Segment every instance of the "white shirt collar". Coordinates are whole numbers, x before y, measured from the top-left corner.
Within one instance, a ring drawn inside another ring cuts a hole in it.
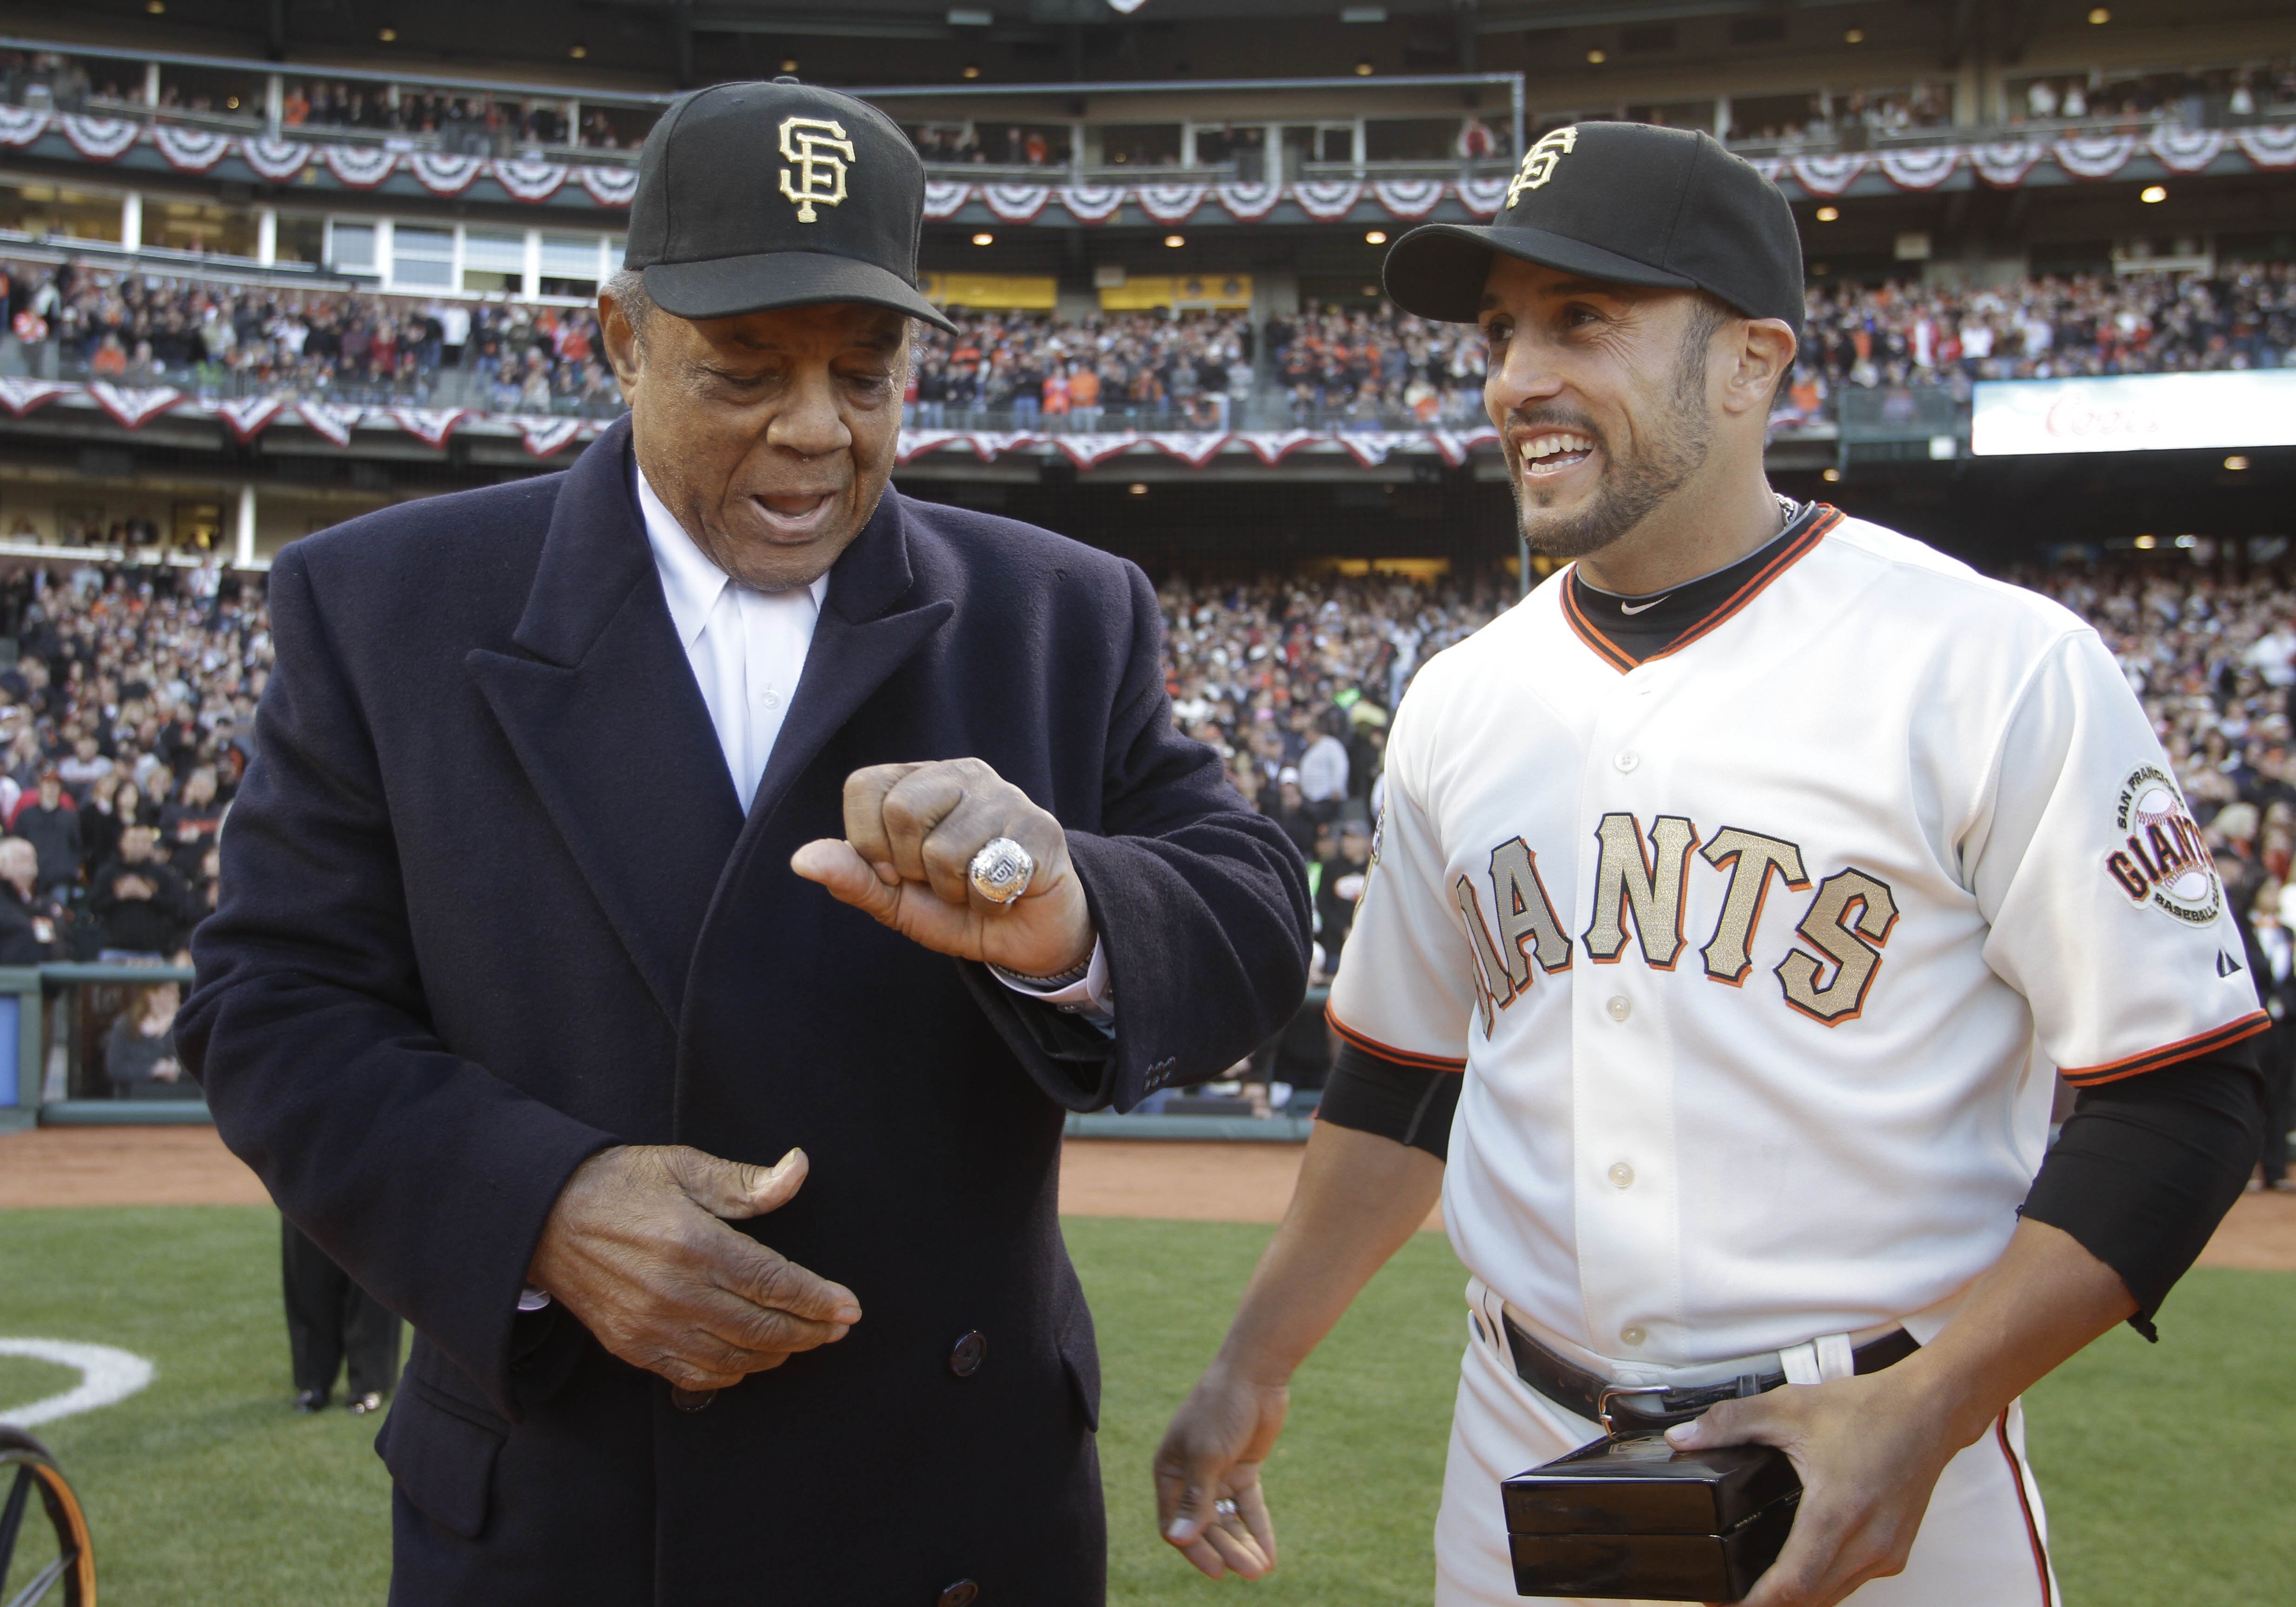
[[[731,578],[702,553],[650,485],[642,469],[636,473],[638,500],[645,529],[672,619],[682,645],[690,652],[707,625],[710,612]],[[825,572],[808,586],[816,611],[825,602],[830,578]]]

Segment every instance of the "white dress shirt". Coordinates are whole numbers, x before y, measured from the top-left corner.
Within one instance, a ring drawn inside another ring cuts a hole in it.
[[[639,471],[636,477],[639,504],[668,611],[702,695],[745,816],[751,804],[799,684],[829,580],[826,573],[802,590],[767,594],[736,583],[703,554]],[[1113,1002],[1103,947],[1097,936],[1086,977],[1057,990],[1029,987],[1000,968],[991,968],[1006,986],[1108,1029],[1113,1023]]]

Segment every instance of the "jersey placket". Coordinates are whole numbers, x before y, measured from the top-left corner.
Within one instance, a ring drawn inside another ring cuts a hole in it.
[[[1669,980],[1644,957],[1648,943],[1630,914],[1620,917],[1627,937],[1614,961],[1597,961],[1588,939],[1598,917],[1602,833],[1606,817],[1632,821],[1647,864],[1654,858],[1652,824],[1663,814],[1686,814],[1669,795],[1674,766],[1662,730],[1669,687],[1679,681],[1682,667],[1670,659],[1636,668],[1601,692],[1580,759],[1578,823],[1582,849],[1576,900],[1581,965],[1572,999],[1573,1196],[1581,1294],[1590,1349],[1624,1362],[1675,1360],[1682,1355],[1679,1186],[1674,1115],[1675,1037],[1669,1020]],[[1669,970],[1689,951],[1685,942],[1667,957]]]

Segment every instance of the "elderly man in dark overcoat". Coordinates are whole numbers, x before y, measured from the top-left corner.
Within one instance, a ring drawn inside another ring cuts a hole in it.
[[[625,270],[601,295],[605,343],[632,410],[562,474],[396,507],[294,544],[270,578],[277,665],[258,714],[259,750],[222,838],[223,900],[193,947],[201,974],[179,1035],[227,1144],[258,1170],[290,1218],[418,1332],[379,1447],[394,1480],[394,1603],[534,1603],[1093,1604],[1105,1595],[1095,1334],[1056,1223],[1062,1118],[1216,1073],[1283,1023],[1304,990],[1306,881],[1295,851],[1226,785],[1218,756],[1172,731],[1152,590],[1131,565],[1036,529],[909,499],[889,488],[914,318],[947,324],[914,288],[922,171],[900,130],[862,102],[786,81],[703,90],[672,107],[644,151]]]

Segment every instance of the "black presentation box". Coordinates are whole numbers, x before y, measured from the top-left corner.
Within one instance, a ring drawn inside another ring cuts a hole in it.
[[[1504,1481],[1503,1490],[1518,1595],[1528,1596],[1567,1596],[1718,1603],[1740,1601],[1776,1556],[1791,1529],[1802,1486],[1786,1455],[1770,1447],[1754,1445],[1678,1453],[1659,1434],[1607,1438]]]

